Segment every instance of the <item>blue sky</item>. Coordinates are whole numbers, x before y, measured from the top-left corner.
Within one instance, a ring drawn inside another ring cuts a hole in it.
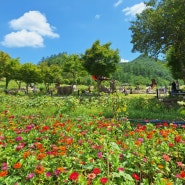
[[[47,57],[56,54],[65,52],[68,54],[81,54],[85,53],[85,50],[91,47],[96,40],[100,40],[100,44],[104,44],[111,41],[111,49],[118,49],[122,62],[131,61],[141,54],[139,53],[131,53],[132,46],[131,41],[130,21],[135,19],[135,13],[141,13],[146,8],[142,0],[1,0],[0,13],[0,51],[6,52],[13,58],[19,58],[21,63],[31,62],[37,64],[43,57]]]

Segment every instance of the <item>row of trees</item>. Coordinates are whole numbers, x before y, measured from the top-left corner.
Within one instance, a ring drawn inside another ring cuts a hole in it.
[[[137,14],[136,20],[131,22],[130,31],[131,29],[132,34],[133,52],[138,51],[152,57],[158,58],[161,54],[165,56],[174,78],[181,79],[185,82],[185,12],[184,14],[185,4],[183,0],[150,0],[146,2],[147,8],[141,14]],[[77,55],[70,55],[64,54],[61,65],[50,64],[45,60],[41,61],[39,65],[35,65],[31,63],[20,64],[19,59],[13,59],[7,54],[1,51],[0,54],[0,78],[4,77],[6,80],[6,90],[8,87],[8,83],[13,79],[17,82],[20,87],[21,82],[25,82],[28,90],[29,83],[43,82],[48,90],[50,84],[58,81],[71,79],[73,83],[81,78],[83,78],[90,74],[97,76],[96,81],[99,87],[101,84],[101,77],[110,77],[116,70],[117,64],[120,62],[119,51],[110,49],[111,43],[107,43],[101,46],[99,41],[95,41],[91,48],[87,49],[81,56]],[[61,63],[57,61],[56,64]]]
[[[63,54],[60,60],[55,63],[50,63],[46,60],[41,61],[38,65],[30,63],[21,64],[18,58],[14,59],[10,57],[6,52],[0,51],[0,78],[5,78],[6,80],[5,89],[8,89],[8,85],[11,80],[15,80],[20,89],[22,81],[26,83],[26,90],[28,93],[28,88],[31,83],[44,83],[45,87],[46,87],[46,91],[49,91],[49,88],[52,83],[69,83],[72,85],[78,81],[87,77],[90,81],[90,75],[103,76],[109,77],[116,69],[116,65],[120,62],[119,54],[118,50],[112,50],[110,47],[111,43],[107,43],[101,46],[99,41],[96,41],[91,48],[86,50],[84,54],[80,56],[73,54],[71,55]],[[98,87],[101,86],[101,80],[98,79],[96,80]]]

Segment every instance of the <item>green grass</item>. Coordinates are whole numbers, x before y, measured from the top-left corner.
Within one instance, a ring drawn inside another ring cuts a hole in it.
[[[80,117],[97,116],[103,116],[107,118],[120,117],[127,117],[130,119],[142,119],[144,120],[149,119],[153,119],[174,121],[181,121],[185,116],[183,115],[185,111],[182,106],[168,108],[160,101],[153,95],[131,95],[125,96],[121,94],[105,95],[91,97],[85,96],[77,97],[79,96],[74,96],[60,97],[54,96],[52,97],[44,95],[33,95],[28,96],[24,95],[6,95],[2,92],[0,95],[0,101],[1,105],[0,110],[1,112],[7,109],[13,111],[15,115],[19,115],[23,114],[26,115],[35,114],[39,114],[51,116],[52,115],[63,114],[68,115],[72,118]]]

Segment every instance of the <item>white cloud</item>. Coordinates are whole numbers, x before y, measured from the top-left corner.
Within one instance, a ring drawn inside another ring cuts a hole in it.
[[[130,61],[128,60],[126,60],[122,58],[121,59],[120,63],[126,63]]]
[[[9,22],[11,28],[16,31],[5,35],[4,40],[2,43],[4,46],[11,47],[43,47],[44,45],[43,43],[44,39],[43,37],[57,38],[60,36],[59,35],[53,32],[53,27],[48,23],[46,18],[43,14],[38,11],[30,11],[28,12],[27,12],[22,16],[17,19],[14,19]]]
[[[136,4],[133,6],[132,7],[128,7],[122,10],[124,13],[125,11],[125,15],[128,16],[130,15],[135,16],[136,14],[140,14],[141,12],[147,8],[145,4],[142,2],[138,4]]]
[[[20,30],[22,31],[12,32],[9,34],[7,34],[4,38],[4,42],[3,40],[2,45],[3,45],[7,47],[42,47],[44,46],[43,41],[43,37],[35,32],[28,31],[24,30]]]
[[[114,5],[114,7],[118,7],[121,3],[122,5],[123,0],[118,0]]]
[[[96,16],[95,14],[95,19],[100,19],[101,15],[97,14]]]

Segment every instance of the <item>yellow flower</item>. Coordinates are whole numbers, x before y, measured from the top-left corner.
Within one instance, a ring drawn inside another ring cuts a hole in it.
[[[119,112],[117,113],[121,112],[121,110],[119,107],[116,112]]]
[[[163,169],[165,167],[162,165],[158,165],[158,168]]]
[[[127,109],[127,108],[125,105],[122,109],[125,113]]]

